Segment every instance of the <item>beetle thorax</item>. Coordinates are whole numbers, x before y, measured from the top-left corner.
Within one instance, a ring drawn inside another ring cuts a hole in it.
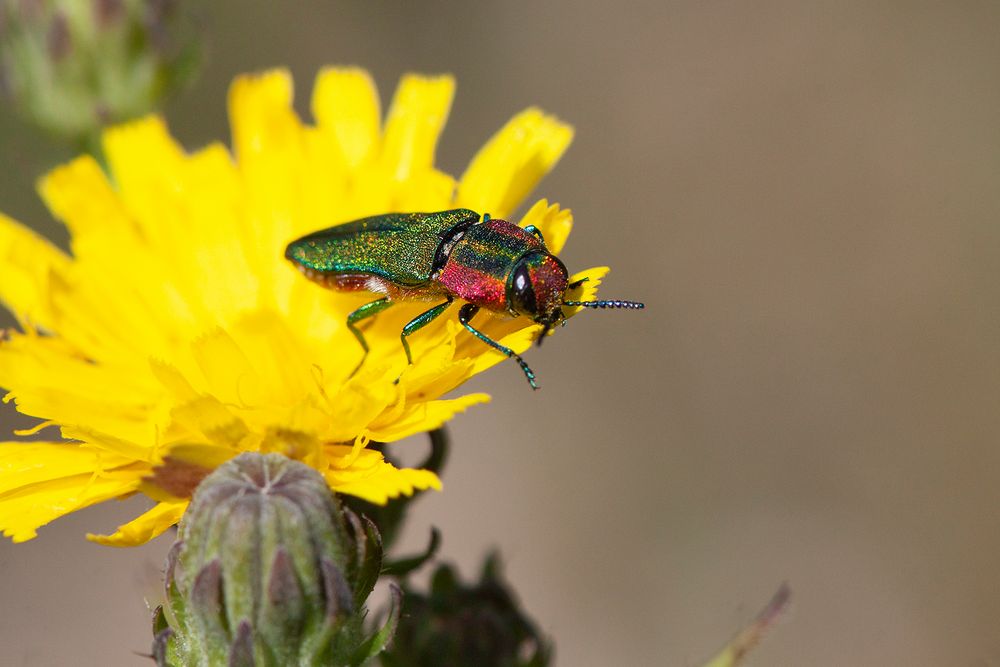
[[[464,300],[495,312],[510,311],[510,304],[507,298],[507,284],[518,261],[527,254],[544,250],[544,246],[536,238],[513,223],[495,219],[484,223],[473,225],[455,242],[448,255],[448,259],[436,279],[447,291]]]

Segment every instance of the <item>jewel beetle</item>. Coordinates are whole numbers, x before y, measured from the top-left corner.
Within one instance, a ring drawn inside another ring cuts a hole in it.
[[[541,232],[533,226],[524,227],[463,208],[431,213],[392,213],[359,219],[306,235],[287,246],[285,256],[308,278],[325,287],[341,291],[367,290],[384,296],[350,312],[346,324],[364,350],[362,365],[369,349],[358,323],[383,311],[400,301],[442,301],[405,324],[399,336],[408,361],[413,362],[407,338],[439,316],[457,299],[465,301],[458,314],[459,321],[470,334],[518,363],[532,388],[537,389],[534,372],[520,356],[474,327],[470,322],[481,309],[528,318],[544,327],[538,339],[539,346],[553,325],[566,322],[562,307],[644,309],[642,302],[616,300],[566,301],[566,294],[583,282],[570,283],[565,265],[547,249]]]

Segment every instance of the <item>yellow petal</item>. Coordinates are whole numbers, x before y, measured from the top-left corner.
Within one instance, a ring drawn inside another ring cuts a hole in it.
[[[185,224],[172,224],[178,239],[171,244],[176,250],[167,276],[197,315],[202,329],[220,322],[228,322],[258,303],[260,280],[252,270],[247,247],[246,221],[242,215],[243,191],[239,173],[228,150],[217,142],[191,155],[184,163],[182,191],[189,204],[182,213]]]
[[[69,442],[0,442],[0,494],[67,477],[92,474],[94,470],[114,468],[129,463],[129,459],[103,454],[91,447]]]
[[[549,251],[556,255],[560,254],[572,229],[573,223],[572,212],[568,209],[560,209],[558,204],[549,205],[548,200],[542,199],[535,203],[518,223],[522,228],[532,225],[540,230]]]
[[[416,403],[390,422],[374,422],[369,428],[369,434],[373,440],[384,442],[393,442],[420,432],[434,430],[456,415],[475,405],[489,402],[492,398],[486,393],[475,393],[454,399],[429,401]]]
[[[179,166],[184,156],[183,148],[173,139],[162,117],[151,115],[140,119],[115,126],[104,131],[102,143],[111,172],[120,192],[125,192],[135,186],[143,187],[145,183],[162,181],[166,176],[172,176],[172,170]]]
[[[415,174],[397,189],[395,205],[399,210],[408,211],[435,211],[444,210],[450,207],[456,183],[454,179],[449,175],[433,169],[429,169],[422,172]]]
[[[99,257],[110,255],[110,251],[121,248],[123,243],[135,244],[137,240],[136,234],[138,230],[101,168],[91,156],[83,156],[54,169],[38,180],[38,191],[54,216],[65,223],[70,231],[73,251],[76,257],[85,257],[92,253]]]
[[[169,395],[172,400],[177,403],[184,403],[194,399],[198,394],[185,377],[176,367],[162,360],[156,359],[149,359],[149,366],[153,380],[160,384]]]
[[[3,481],[3,490],[0,494],[0,531],[17,543],[35,538],[38,528],[59,517],[99,502],[131,493],[136,489],[140,474],[128,467],[104,471],[104,463],[119,463],[120,459],[102,455],[91,449],[68,443],[9,443],[0,443],[0,477]]]
[[[243,205],[248,217],[243,220],[244,243],[250,266],[259,281],[259,299],[261,304],[278,308],[287,302],[293,280],[299,279],[281,258],[285,245],[297,235],[308,219],[303,213],[302,187],[304,180],[303,173],[309,169],[306,158],[304,130],[292,107],[292,79],[287,70],[274,70],[257,75],[237,77],[230,89],[229,110],[234,146],[244,187]]]
[[[202,376],[202,381],[193,383],[204,393],[210,394],[224,403],[239,404],[255,403],[262,397],[258,394],[248,394],[261,386],[249,359],[227,330],[218,328],[193,341],[191,350]]]
[[[115,533],[108,535],[87,534],[87,539],[103,545],[120,547],[137,546],[145,543],[155,538],[180,521],[190,501],[181,502],[160,502],[151,509],[130,522],[121,525]]]
[[[609,267],[595,267],[570,276],[569,283],[584,281],[575,290],[567,291],[566,301],[588,301],[596,299],[598,290],[604,277],[610,271]],[[567,318],[572,317],[585,308],[577,306],[575,307],[564,307],[564,312]]]
[[[248,434],[249,430],[245,422],[236,415],[233,408],[223,404],[216,396],[204,395],[196,398],[191,401],[175,407],[170,411],[171,427],[168,435],[172,442],[205,442],[228,448],[236,448]],[[168,454],[173,448],[172,443],[164,454]]]
[[[570,126],[536,108],[529,108],[516,116],[486,143],[474,158],[460,180],[456,201],[457,205],[502,218],[509,216],[523,199],[552,168],[568,147],[574,133]]]
[[[65,289],[65,275],[71,260],[52,244],[19,223],[0,213],[0,263],[3,272],[0,281],[0,301],[23,322],[36,324],[51,329],[56,319],[52,298],[52,293],[58,289]]]
[[[273,150],[280,150],[285,141],[298,141],[300,126],[292,108],[293,84],[289,71],[283,69],[276,69],[258,74],[238,76],[232,83],[229,93],[229,111],[234,150],[243,167],[244,161],[258,161],[263,154]]]
[[[156,457],[156,448],[151,445],[155,437],[155,424],[146,423],[137,425],[137,429],[146,431],[149,436],[139,439],[130,441],[98,430],[87,425],[69,424],[62,427],[61,434],[64,438],[81,441],[86,443],[98,451],[129,459],[133,468],[140,474],[145,474]]]
[[[468,335],[466,330],[449,318],[437,333],[432,325],[424,328],[431,330],[419,346],[411,342],[415,363],[404,370],[400,380],[406,390],[406,403],[413,403],[437,398],[457,387],[470,377],[473,369],[473,363],[467,359],[456,359],[457,337]],[[423,329],[420,337],[424,337]]]
[[[103,136],[104,149],[114,180],[118,187],[118,195],[148,243],[157,245],[169,255],[176,254],[178,244],[183,244],[188,217],[182,214],[186,209],[187,203],[183,196],[181,169],[185,152],[171,136],[163,119],[157,116],[147,117],[106,130]],[[122,222],[115,222],[116,226],[123,226]],[[75,175],[81,181],[83,175]]]
[[[311,374],[313,359],[309,358],[302,342],[285,319],[265,310],[259,310],[245,315],[230,328],[233,341],[249,361],[254,371],[254,376],[261,385],[257,390],[265,402],[286,404],[299,400],[313,388],[314,382]],[[243,401],[250,400],[246,393],[248,389],[244,381],[243,392]]]
[[[21,412],[55,421],[64,426],[87,424],[92,428],[134,442],[148,441],[155,435],[155,426],[148,422],[148,407],[156,402],[160,394],[155,387],[147,383],[148,377],[131,371],[115,372],[107,367],[94,364],[76,354],[57,338],[13,334],[10,340],[0,346],[0,386],[9,388]]]
[[[357,434],[362,433],[370,422],[384,412],[386,408],[394,403],[399,393],[397,388],[386,383],[384,378],[392,373],[386,369],[373,369],[362,368],[340,392],[330,397],[329,406],[329,422],[323,434],[325,440],[340,442],[352,440]]]
[[[359,497],[373,503],[383,505],[390,499],[403,495],[408,496],[419,490],[442,488],[440,481],[435,473],[426,470],[406,469],[399,469],[379,458],[376,463],[369,468],[362,477],[350,480],[344,479],[349,476],[332,470],[324,476],[335,491]]]
[[[166,332],[189,327],[192,320],[191,310],[198,300],[184,297],[171,281],[191,273],[191,268],[176,258],[189,251],[191,235],[187,224],[189,206],[181,196],[180,169],[182,154],[159,118],[151,117],[107,131],[104,138],[110,155],[122,172],[118,192],[114,191],[94,159],[85,157],[53,170],[39,181],[39,190],[54,215],[64,221],[72,233],[72,247],[77,260],[65,289],[54,291],[52,298],[58,310],[60,333],[94,359],[113,357],[125,350],[162,351]]]
[[[381,161],[392,177],[401,181],[413,174],[433,167],[437,140],[448,116],[453,96],[455,84],[452,76],[424,77],[410,74],[403,77],[397,89],[389,110],[382,147]]]
[[[152,278],[138,300],[147,302],[154,322],[158,313],[169,312],[183,328],[194,328],[194,319],[206,327],[238,308],[256,303],[256,281],[251,275],[244,252],[242,227],[238,223],[237,173],[226,150],[216,144],[189,157],[173,139],[160,117],[150,117],[106,131],[105,144],[119,187],[118,195],[141,234],[139,240],[113,229],[87,246],[85,257],[94,256],[102,272],[116,271],[115,284],[128,284],[140,275]],[[52,187],[64,197],[71,184],[66,177]],[[83,189],[87,182],[79,175],[75,176],[76,189]],[[203,276],[215,274],[210,281]],[[120,223],[116,227],[131,227]]]
[[[317,77],[312,100],[312,112],[321,131],[330,135],[345,166],[353,169],[370,160],[378,144],[380,129],[380,103],[377,90],[368,72],[358,68],[324,68]]]

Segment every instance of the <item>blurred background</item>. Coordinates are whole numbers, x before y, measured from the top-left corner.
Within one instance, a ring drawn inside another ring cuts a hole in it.
[[[756,665],[1000,665],[1000,445],[1000,187],[1000,5],[994,2],[524,2],[272,2],[227,0],[195,6],[205,51],[201,75],[166,108],[171,130],[191,149],[228,135],[225,99],[229,79],[241,72],[286,64],[295,74],[299,107],[306,109],[314,73],[324,64],[357,64],[371,69],[387,102],[399,76],[408,71],[455,73],[459,87],[437,164],[458,175],[477,148],[516,111],[535,103],[576,125],[578,138],[536,193],[573,209],[577,226],[562,257],[571,269],[612,265],[603,295],[646,301],[646,312],[586,312],[529,357],[544,389],[532,393],[514,364],[502,364],[467,388],[490,391],[495,400],[452,422],[454,444],[443,491],[418,502],[404,545],[417,550],[432,523],[444,531],[443,557],[456,560],[470,579],[487,549],[499,546],[525,609],[556,642],[558,665],[694,665],[716,652],[786,580],[794,591],[793,609],[749,661]],[[109,530],[141,509],[135,500],[98,507],[58,521],[26,545],[0,544],[0,644],[5,665],[141,665],[151,641],[143,597],[156,598],[167,538],[127,551],[84,542],[84,532]],[[64,243],[65,235],[34,195],[34,179],[73,152],[2,113],[0,120],[0,209]],[[30,423],[4,405],[0,418],[3,432]]]

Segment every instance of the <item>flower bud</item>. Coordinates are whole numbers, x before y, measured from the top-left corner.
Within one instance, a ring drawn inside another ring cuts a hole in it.
[[[0,0],[0,92],[6,93],[25,118],[53,134],[81,141],[95,136],[100,127],[142,115],[156,108],[164,96],[189,78],[196,67],[197,45],[190,35],[180,0]]]
[[[544,667],[550,663],[552,652],[533,624],[521,611],[511,590],[500,574],[499,558],[494,554],[487,559],[479,583],[472,585],[462,584],[450,565],[441,565],[434,573],[429,594],[420,594],[404,585],[405,607],[392,647],[380,657],[383,667],[405,667],[447,665],[475,665],[479,667]]]
[[[398,614],[398,592],[394,592],[394,608],[385,627],[367,637],[363,625],[366,601],[381,568],[381,542],[373,523],[345,511],[315,469],[277,454],[244,453],[218,468],[200,484],[181,523],[178,538],[169,555],[166,570],[167,603],[154,617],[154,656],[160,666],[259,665],[359,665],[379,652],[390,637]]]

